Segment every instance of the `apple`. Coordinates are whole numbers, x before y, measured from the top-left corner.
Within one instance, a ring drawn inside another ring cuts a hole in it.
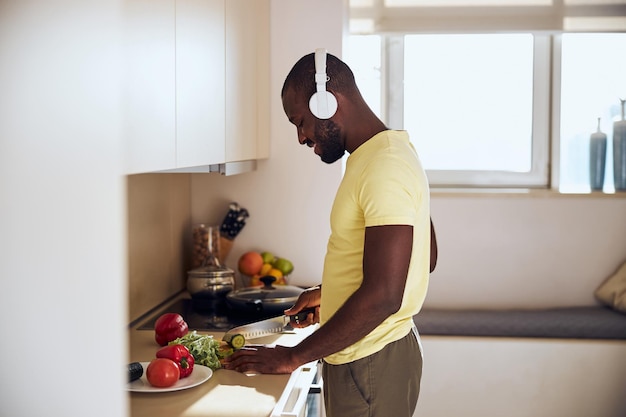
[[[289,275],[294,269],[292,262],[284,258],[278,258],[272,263],[273,267],[281,271],[282,272],[284,276]]]
[[[265,251],[261,253],[262,259],[263,257],[263,262],[267,264],[271,264],[275,261],[275,257],[271,252]]]

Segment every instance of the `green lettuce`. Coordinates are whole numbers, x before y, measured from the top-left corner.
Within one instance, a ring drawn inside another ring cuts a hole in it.
[[[180,344],[186,346],[194,358],[195,363],[206,366],[213,370],[218,370],[221,366],[218,355],[219,353],[220,342],[216,341],[211,335],[201,335],[195,330],[189,332],[185,335],[170,342],[169,345]]]

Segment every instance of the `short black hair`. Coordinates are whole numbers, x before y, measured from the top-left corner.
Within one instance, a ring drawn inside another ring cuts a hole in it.
[[[310,53],[299,59],[288,74],[284,82],[281,94],[282,98],[288,89],[293,89],[298,95],[303,94],[306,98],[311,96],[316,92],[315,77],[315,70],[314,53]],[[347,96],[351,96],[357,89],[353,72],[344,62],[332,54],[328,53],[327,55],[326,72],[329,78],[327,85],[328,89],[343,93]]]

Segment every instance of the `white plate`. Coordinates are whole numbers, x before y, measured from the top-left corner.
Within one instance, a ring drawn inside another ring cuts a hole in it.
[[[150,362],[140,362],[144,370],[142,377],[139,379],[127,384],[127,390],[134,392],[146,392],[150,393],[178,391],[194,387],[203,383],[212,377],[213,371],[208,367],[195,364],[192,372],[188,377],[180,379],[173,385],[169,387],[161,388],[152,386],[148,381],[146,375],[146,370]]]

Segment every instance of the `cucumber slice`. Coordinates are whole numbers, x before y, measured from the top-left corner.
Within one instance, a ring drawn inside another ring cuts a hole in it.
[[[234,334],[230,335],[225,335],[223,339],[225,341],[235,350],[238,350],[242,348],[245,344],[245,337],[241,334]]]

